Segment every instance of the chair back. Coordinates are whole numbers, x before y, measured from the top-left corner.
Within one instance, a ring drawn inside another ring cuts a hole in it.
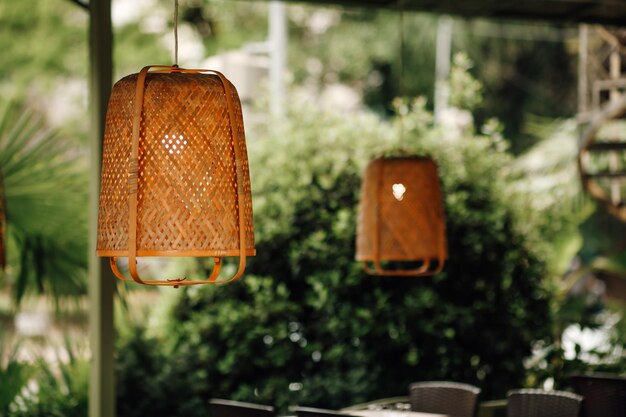
[[[275,417],[274,408],[271,406],[235,401],[220,399],[211,399],[209,402],[210,413],[212,417]]]
[[[298,417],[350,417],[350,414],[343,413],[337,410],[333,410],[316,408],[295,406],[296,407],[290,407],[290,411],[294,413]]]
[[[572,393],[561,391],[548,391],[536,389],[521,389],[509,391],[507,398],[507,417],[579,417],[580,408],[582,397]]]
[[[411,407],[411,411],[440,414],[444,414],[456,417],[473,417],[475,413],[477,404],[477,399],[480,392],[480,388],[467,384],[445,381],[428,381],[412,383],[409,387],[409,399]]]
[[[576,375],[571,377],[571,381],[575,392],[583,397],[581,417],[623,417],[626,413],[626,378],[608,374],[594,374],[592,375]]]

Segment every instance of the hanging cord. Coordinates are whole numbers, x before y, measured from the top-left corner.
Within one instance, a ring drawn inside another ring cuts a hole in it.
[[[178,68],[178,18],[179,0],[175,0],[174,3],[174,66]]]
[[[404,11],[400,10],[399,20],[400,34],[400,38],[399,63],[400,68],[399,77],[400,77],[399,84],[399,90],[401,97],[404,95],[404,76],[405,70],[404,66],[405,44],[404,18]]]

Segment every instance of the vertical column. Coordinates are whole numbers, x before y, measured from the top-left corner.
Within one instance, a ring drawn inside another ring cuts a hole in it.
[[[89,5],[89,82],[90,120],[91,124],[90,135],[90,187],[89,210],[89,319],[91,354],[90,390],[89,395],[89,417],[115,417],[114,366],[114,349],[113,301],[115,281],[105,261],[95,256],[97,233],[97,220],[102,144],[106,109],[112,82],[112,45],[111,0],[90,0]]]
[[[585,115],[589,110],[588,105],[589,97],[588,70],[587,72],[588,64],[588,26],[582,23],[579,27],[579,46],[578,69],[578,110],[579,116]]]
[[[621,58],[618,46],[614,46],[609,58],[609,71],[611,81],[615,82],[620,79],[621,71]],[[613,178],[610,183],[611,197],[611,201],[614,206],[619,207],[622,201],[620,179]],[[621,169],[620,152],[614,151],[609,152],[609,169],[611,173],[618,173]],[[619,100],[621,96],[620,92],[615,83],[613,85],[609,91],[609,103],[613,104]],[[619,135],[613,135],[609,139],[612,141],[619,141]]]
[[[448,79],[450,70],[451,50],[453,21],[451,17],[447,16],[441,16],[438,20],[436,44],[436,69],[434,103],[434,113],[435,121],[439,123],[443,111],[448,107],[449,93]]]
[[[620,51],[618,46],[614,46],[612,51],[610,55],[609,63],[609,67],[610,79],[615,82],[621,78],[621,58]],[[614,83],[610,89],[610,104],[614,103],[620,99],[621,95],[620,91],[616,83]]]
[[[287,62],[287,21],[285,5],[283,1],[272,0],[269,6],[269,33],[270,55],[270,109],[273,116],[277,118],[283,117],[285,113],[285,78]]]

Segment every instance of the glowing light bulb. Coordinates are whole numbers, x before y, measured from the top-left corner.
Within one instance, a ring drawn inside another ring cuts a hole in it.
[[[406,193],[406,187],[403,185],[405,184],[397,183],[392,185],[392,191],[394,198],[399,201],[402,201],[404,197],[405,191]]]

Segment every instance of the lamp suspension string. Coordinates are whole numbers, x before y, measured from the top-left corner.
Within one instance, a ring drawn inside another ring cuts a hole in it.
[[[179,0],[174,0],[174,66],[177,67],[178,65],[178,18]]]
[[[405,123],[404,119],[408,109],[405,107],[409,105],[405,101],[405,87],[404,83],[405,67],[404,57],[405,53],[405,41],[404,18],[404,9],[401,7],[399,14],[399,32],[400,37],[399,48],[399,77],[398,88],[400,97],[398,110],[400,118],[400,126],[399,141],[401,149],[405,144],[405,135],[404,128]]]
[[[404,11],[400,10],[399,18],[400,38],[399,49],[400,47],[399,54],[399,78],[400,76],[399,85],[399,90],[401,95],[404,95],[404,76],[405,70],[404,66],[405,42],[404,17]]]

